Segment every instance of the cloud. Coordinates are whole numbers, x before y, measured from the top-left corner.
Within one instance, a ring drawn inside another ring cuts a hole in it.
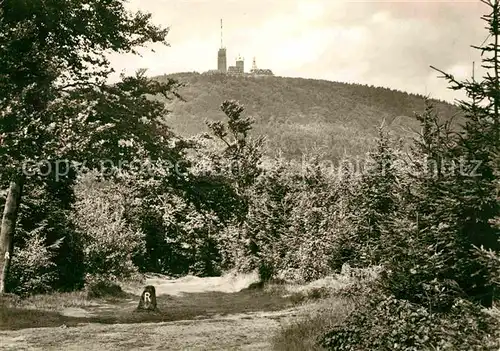
[[[344,80],[384,86],[419,93],[427,93],[433,96],[450,100],[459,95],[448,90],[446,82],[433,82],[437,75],[428,65],[433,65],[447,71],[459,67],[471,67],[473,60],[479,61],[479,54],[469,47],[473,43],[480,44],[485,35],[482,24],[479,18],[484,9],[478,8],[477,4],[465,3],[460,4],[421,2],[400,2],[398,3],[383,3],[345,4],[345,15],[339,20],[343,28],[358,28],[363,35],[355,40],[342,40],[343,38],[328,41],[328,50],[316,62],[316,67],[324,68],[321,73],[308,66],[302,66],[307,75],[324,76],[333,80]],[[339,17],[334,8],[330,13],[323,17],[326,26]],[[460,74],[471,71],[461,69]],[[352,76],[346,78],[346,71]]]

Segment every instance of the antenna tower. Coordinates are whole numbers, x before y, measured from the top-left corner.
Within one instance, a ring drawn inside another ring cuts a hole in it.
[[[222,19],[220,20],[221,26],[221,48],[223,48],[223,23]]]

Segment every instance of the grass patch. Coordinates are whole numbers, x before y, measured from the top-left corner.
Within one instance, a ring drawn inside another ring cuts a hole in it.
[[[353,304],[347,300],[336,298],[327,298],[316,304],[310,313],[301,319],[293,321],[288,324],[281,327],[281,328],[272,339],[272,345],[274,350],[279,351],[318,351],[324,349],[317,344],[318,338],[330,330],[335,325],[342,322],[353,309]]]
[[[64,316],[56,312],[41,310],[27,309],[7,307],[2,306],[0,310],[0,330],[12,330],[28,328],[53,327],[58,327],[64,325],[69,326],[76,326],[81,323],[87,323],[89,319],[78,317],[70,317]]]
[[[54,309],[70,308],[71,307],[84,308],[96,305],[99,301],[88,299],[85,291],[74,291],[76,292],[59,293],[59,292],[48,294],[34,295],[23,298],[21,298],[16,295],[10,294],[0,295],[0,307],[5,308],[17,308],[21,309],[54,311]]]
[[[325,287],[315,287],[308,290],[293,292],[290,296],[291,301],[296,304],[305,303],[318,300],[328,298],[331,294],[331,290]]]

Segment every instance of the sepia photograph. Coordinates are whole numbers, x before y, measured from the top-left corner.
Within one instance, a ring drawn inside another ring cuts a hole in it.
[[[372,351],[500,351],[500,0],[0,0],[0,350],[120,350]]]

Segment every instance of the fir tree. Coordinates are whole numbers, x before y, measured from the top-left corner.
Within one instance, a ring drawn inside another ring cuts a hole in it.
[[[491,306],[494,294],[494,285],[489,279],[488,269],[475,258],[473,248],[480,247],[497,252],[500,248],[498,228],[494,228],[491,221],[500,214],[500,204],[496,195],[496,188],[498,180],[494,158],[500,147],[499,117],[500,95],[500,58],[499,27],[500,9],[498,0],[481,0],[490,8],[490,13],[482,17],[487,24],[490,40],[486,40],[483,45],[473,47],[481,51],[483,58],[482,67],[488,71],[481,81],[474,79],[459,82],[452,76],[441,71],[450,83],[452,89],[465,91],[468,101],[459,101],[458,105],[462,111],[466,122],[458,136],[456,145],[450,148],[450,156],[462,163],[462,167],[440,192],[444,200],[436,210],[441,216],[440,220],[455,233],[453,239],[457,249],[453,264],[458,273],[454,278],[471,299],[479,301],[486,306]]]

